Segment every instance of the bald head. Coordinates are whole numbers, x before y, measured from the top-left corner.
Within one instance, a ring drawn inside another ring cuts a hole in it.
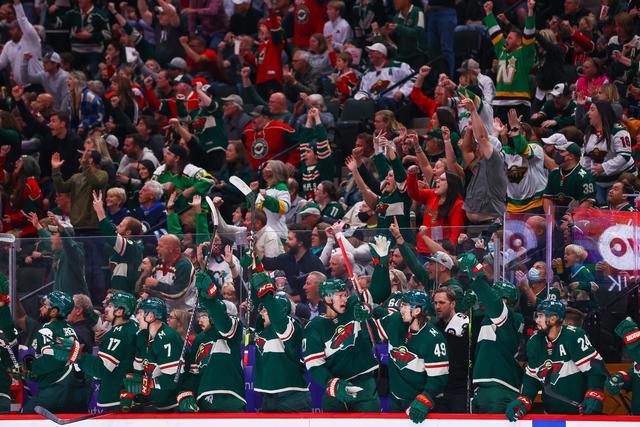
[[[158,242],[157,249],[158,256],[161,258],[163,262],[173,262],[181,252],[180,241],[177,236],[169,234],[161,237]]]
[[[268,106],[269,110],[271,114],[279,114],[283,113],[287,111],[286,100],[285,95],[281,92],[275,92],[269,97]]]

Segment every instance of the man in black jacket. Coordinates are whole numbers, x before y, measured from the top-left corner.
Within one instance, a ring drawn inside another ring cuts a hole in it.
[[[305,275],[313,271],[324,273],[325,269],[323,264],[320,259],[309,251],[311,244],[311,231],[298,224],[294,224],[289,227],[288,239],[287,242],[288,252],[273,258],[264,258],[262,261],[265,268],[270,271],[277,270],[283,270],[289,283],[296,294],[301,294],[305,280]]]
[[[449,378],[442,397],[436,399],[439,411],[446,413],[470,413],[468,406],[469,402],[468,394],[469,368],[469,357],[475,354],[469,352],[469,320],[467,316],[461,313],[456,313],[456,292],[448,287],[442,287],[435,291],[433,298],[437,320],[434,324],[443,334],[447,341],[447,349],[449,357]]]

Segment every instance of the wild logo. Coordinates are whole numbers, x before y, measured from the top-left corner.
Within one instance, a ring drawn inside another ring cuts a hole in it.
[[[554,386],[560,378],[560,371],[563,365],[563,361],[554,362],[550,360],[546,360],[538,369],[536,374],[538,378],[543,380],[548,376],[546,375],[551,375],[550,382]]]
[[[394,362],[397,367],[401,370],[405,368],[413,361],[417,359],[417,355],[408,350],[408,348],[404,346],[393,348],[390,351],[390,356]]]
[[[211,351],[213,347],[213,342],[209,342],[205,343],[201,343],[198,348],[196,355],[196,362],[199,366],[203,360]]]
[[[332,337],[330,347],[331,349],[342,350],[354,345],[357,337],[357,334],[355,330],[355,320],[343,326],[339,326]]]
[[[256,159],[260,159],[266,156],[266,155],[268,151],[268,144],[266,140],[262,138],[256,138],[252,144],[251,149],[254,158]]]
[[[309,8],[304,5],[300,5],[297,10],[296,15],[296,19],[299,25],[300,24],[304,24],[308,22],[310,14],[310,12]]]
[[[524,177],[528,169],[528,167],[524,166],[520,166],[512,165],[507,171],[507,176],[509,181],[513,183],[520,183]]]
[[[256,336],[255,343],[257,350],[261,353],[263,352],[266,341],[265,339],[259,336]]]
[[[587,156],[591,158],[594,162],[598,163],[602,163],[607,155],[607,151],[605,150],[600,150],[599,148],[595,148],[595,149],[588,153],[587,152]]]

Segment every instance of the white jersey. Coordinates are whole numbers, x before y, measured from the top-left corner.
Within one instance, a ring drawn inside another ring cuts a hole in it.
[[[412,69],[408,64],[389,60],[385,66],[379,70],[373,69],[368,70],[362,78],[358,92],[353,96],[357,100],[368,98],[376,101],[384,91],[384,97],[391,98],[395,92],[400,91],[407,97],[410,95],[414,83],[414,79],[408,79],[405,83],[386,92],[387,89],[413,73]]]
[[[547,171],[544,167],[544,153],[543,148],[538,144],[529,142],[520,154],[516,148],[509,146],[503,146],[503,156],[507,171],[508,184],[507,185],[507,207],[509,212],[521,212],[539,205],[548,181]],[[524,138],[521,138],[521,142],[524,143]]]
[[[624,172],[630,172],[634,170],[634,161],[631,155],[633,150],[631,150],[632,142],[629,132],[616,124],[611,131],[611,144],[609,145],[604,137],[599,137],[595,134],[589,135],[586,139],[581,160],[581,165],[590,172],[592,166],[596,164],[601,164],[604,170],[603,174],[599,175],[594,175],[597,185],[604,187],[608,187],[614,181]]]

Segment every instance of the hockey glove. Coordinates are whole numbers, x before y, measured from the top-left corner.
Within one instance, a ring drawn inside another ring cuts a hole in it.
[[[615,327],[615,333],[624,340],[625,345],[632,343],[640,339],[640,331],[636,323],[629,317],[625,318]]]
[[[127,373],[123,381],[126,392],[134,395],[142,393],[142,386],[143,380],[141,374],[133,373]]]
[[[476,256],[472,253],[466,253],[458,258],[459,267],[462,272],[466,273],[469,278],[473,280],[484,275],[485,270],[482,264],[477,260]]]
[[[465,290],[459,306],[457,306],[460,312],[465,312],[472,308],[476,305],[478,301],[477,296],[474,291],[469,289],[470,290]]]
[[[629,376],[626,372],[621,371],[616,374],[611,376],[605,383],[605,387],[608,392],[613,396],[618,395],[625,383]]]
[[[120,394],[119,398],[120,402],[120,411],[124,413],[128,413],[131,409],[134,404],[134,401],[135,395],[131,393],[125,392],[127,391],[122,391]]]
[[[532,404],[530,399],[525,396],[520,396],[515,400],[514,400],[508,404],[505,415],[510,422],[518,421],[519,418],[525,415],[530,411]]]
[[[271,278],[265,273],[261,272],[259,273],[255,273],[250,280],[252,289],[255,293],[260,300],[268,294],[275,294],[275,287]]]
[[[81,346],[78,340],[71,337],[64,337],[60,338],[57,338],[52,342],[51,346],[53,353],[53,357],[57,360],[61,361],[66,362],[66,366],[67,365],[73,364],[77,359],[80,354]]]
[[[391,242],[384,236],[374,236],[374,243],[369,243],[369,247],[373,260],[375,266],[379,265],[385,268],[388,264],[388,255]]]
[[[370,307],[366,304],[356,304],[354,307],[354,319],[358,322],[365,321],[371,318],[372,316],[372,311]]]
[[[327,389],[327,395],[335,398],[339,401],[343,403],[348,403],[356,399],[358,392],[362,390],[360,387],[353,386],[350,382],[337,378],[333,378],[328,382]]]
[[[196,279],[195,286],[198,291],[199,297],[205,299],[214,299],[218,294],[218,288],[211,278],[207,272],[201,270],[196,273]]]
[[[182,413],[190,413],[199,412],[199,408],[195,398],[193,392],[189,391],[185,391],[177,395],[177,400],[179,404],[179,411]]]
[[[412,422],[418,424],[424,421],[430,411],[434,405],[432,401],[426,393],[423,393],[416,396],[416,397],[411,404],[408,409],[408,416]]]
[[[588,390],[585,394],[584,399],[582,403],[584,409],[583,412],[584,415],[591,415],[601,413],[603,408],[604,393],[600,391],[592,390]]]

